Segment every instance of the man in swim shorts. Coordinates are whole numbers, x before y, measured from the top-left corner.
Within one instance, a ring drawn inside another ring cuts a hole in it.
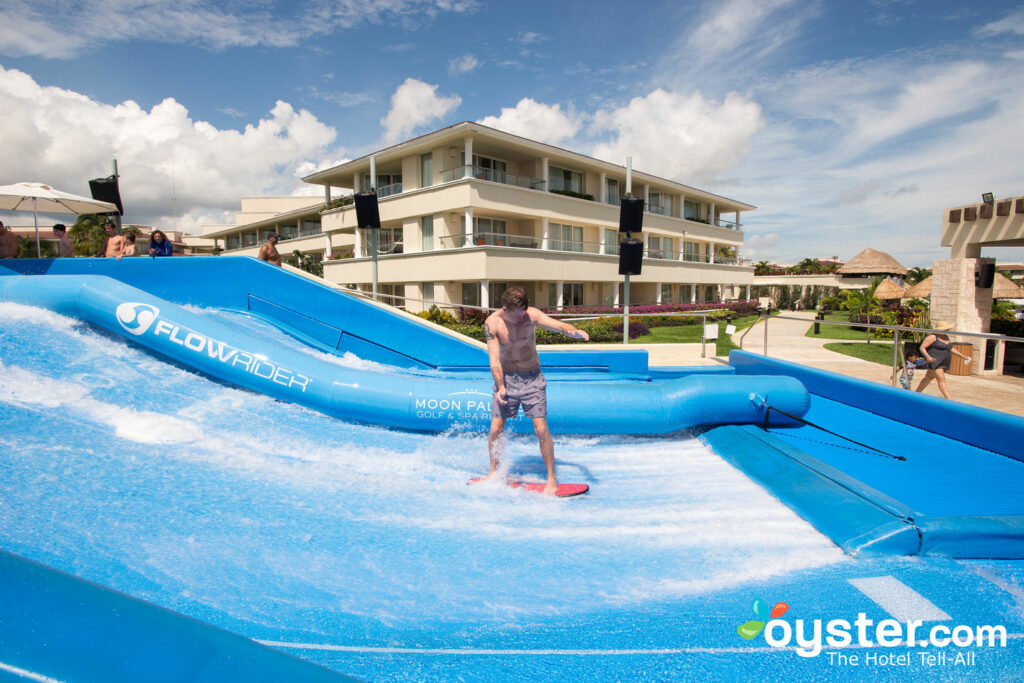
[[[568,324],[555,320],[529,304],[529,299],[523,290],[517,287],[509,287],[502,297],[503,307],[489,316],[484,326],[491,371],[495,381],[492,402],[492,417],[489,437],[490,471],[485,480],[494,475],[500,461],[502,446],[502,437],[506,420],[517,415],[521,404],[526,416],[532,419],[548,475],[544,494],[554,494],[557,487],[555,470],[553,441],[547,425],[546,384],[537,354],[535,329],[537,325],[573,338],[589,339],[588,333]]]

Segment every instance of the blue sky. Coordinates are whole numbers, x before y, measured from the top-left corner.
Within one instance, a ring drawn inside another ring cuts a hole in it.
[[[941,208],[976,201],[984,190],[1003,196],[1024,194],[1020,160],[1024,155],[1024,3],[1010,2],[751,0],[645,3],[448,0],[188,2],[0,0],[0,95],[5,121],[0,133],[0,184],[34,179],[86,195],[86,179],[109,173],[111,158],[118,157],[128,221],[199,232],[200,225],[230,222],[241,195],[311,193],[299,177],[397,141],[463,120],[473,120],[620,163],[631,154],[635,167],[757,205],[746,217],[746,256],[788,262],[809,256],[849,258],[868,246],[888,251],[907,265],[926,265],[949,254],[938,245]],[[1004,249],[984,253],[1021,261],[1020,250]]]

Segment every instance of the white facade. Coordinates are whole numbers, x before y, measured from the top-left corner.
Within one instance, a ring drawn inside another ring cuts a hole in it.
[[[621,305],[621,278],[618,274],[619,200],[625,194],[626,168],[468,122],[431,133],[307,177],[305,181],[325,186],[326,202],[339,187],[347,193],[377,187],[382,227],[377,238],[379,292],[407,298],[409,310],[420,310],[426,302],[495,306],[507,285],[522,286],[537,306]],[[641,237],[646,245],[642,275],[631,277],[631,303],[684,303],[746,298],[754,270],[738,260],[743,242],[741,214],[756,207],[637,171],[632,174],[632,195],[648,198]],[[322,232],[354,247],[354,257],[324,261],[324,277],[334,282],[370,289],[372,266],[369,236],[356,229],[356,209],[350,204],[323,212]],[[376,183],[369,183],[371,161],[376,168]]]

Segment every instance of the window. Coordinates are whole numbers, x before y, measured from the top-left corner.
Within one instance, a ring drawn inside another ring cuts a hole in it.
[[[300,235],[305,236],[305,235],[322,234],[322,229],[321,222],[318,220],[304,220],[302,224],[303,226]]]
[[[425,154],[422,154],[420,160],[420,187],[430,187],[433,183],[433,152]]]
[[[396,228],[381,228],[377,230],[377,244],[378,254],[398,254],[403,253],[403,230],[400,226]],[[363,253],[372,256],[372,235],[369,236],[370,230],[361,230],[364,247]]]
[[[660,300],[662,304],[672,303],[672,284],[661,284],[661,298]]]
[[[583,306],[583,283],[563,283],[561,290],[563,300],[562,307]],[[549,287],[549,307],[554,308],[558,306],[558,297],[559,289],[557,283],[552,283]]]
[[[550,223],[549,226],[549,250],[561,251],[584,252],[583,237],[583,227]]]
[[[474,217],[474,244],[478,245],[507,246],[507,226],[505,221],[500,219],[478,218]]]
[[[426,302],[434,302],[434,282],[425,282],[420,284],[421,298]],[[429,307],[430,303],[424,303],[424,308]]]
[[[717,287],[708,284],[705,288],[705,302],[711,302],[716,300],[717,294]]]
[[[400,186],[397,191],[401,191],[400,187],[402,182],[402,173],[388,174],[377,173],[377,182],[374,188],[378,190],[382,188],[394,185]],[[370,188],[370,174],[363,174],[363,191],[368,191]]]
[[[684,260],[692,262],[696,262],[700,260],[699,253],[700,243],[687,241],[684,244]]]
[[[267,239],[270,234],[276,231],[272,228],[266,228],[258,230],[258,242],[261,244],[267,241]]]
[[[568,191],[582,193],[584,192],[583,173],[560,168],[555,166],[549,166],[549,190]]]
[[[233,235],[228,235],[226,238],[226,249],[229,250],[236,249],[240,248],[241,244],[241,236],[237,234]]]
[[[613,205],[619,205],[621,201],[621,197],[619,191],[619,183],[617,179],[606,179],[606,196],[607,194],[606,202]]]
[[[620,240],[618,231],[613,229],[604,229],[605,242],[604,249],[604,254],[619,255],[619,246]]]
[[[463,306],[480,306],[480,285],[475,282],[462,283],[461,301]]]
[[[500,308],[502,305],[502,298],[504,293],[508,288],[508,283],[495,283],[491,282],[488,288],[489,308]]]
[[[693,285],[685,284],[687,285],[680,285],[680,303],[689,303],[693,301]]]
[[[616,295],[620,285],[617,283],[603,283],[602,288],[602,306],[611,307],[615,305]]]
[[[650,258],[669,259],[673,258],[673,238],[669,237],[664,237],[650,236],[648,243],[648,252],[647,256]]]
[[[685,199],[684,204],[684,218],[691,220],[700,220],[700,207],[699,203]]]
[[[378,284],[378,290],[379,300],[392,306],[401,307],[405,305],[404,297],[405,293],[403,284]]]
[[[472,172],[473,176],[479,179],[502,183],[506,182],[507,163],[504,161],[474,154],[473,157],[473,167]],[[461,158],[465,167],[465,155],[463,151]]]
[[[278,229],[278,233],[281,240],[293,239],[299,236],[298,225],[281,225]]]
[[[246,232],[242,234],[242,246],[245,247],[255,246],[257,243],[257,234],[254,232]]]
[[[671,197],[668,193],[652,191],[648,193],[648,203],[647,210],[652,213],[663,215],[671,215]]]
[[[421,251],[430,251],[434,249],[434,215],[421,217]]]

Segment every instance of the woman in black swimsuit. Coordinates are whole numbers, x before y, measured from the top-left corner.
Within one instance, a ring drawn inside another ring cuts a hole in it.
[[[916,391],[921,392],[935,378],[940,392],[945,399],[952,399],[947,387],[945,371],[949,369],[952,355],[956,355],[964,359],[966,363],[970,363],[971,358],[954,349],[947,335],[939,333],[929,335],[924,339],[919,347],[922,355],[927,362],[923,367],[927,369],[925,376]],[[935,329],[944,331],[953,329],[953,324],[943,321],[936,321]]]

